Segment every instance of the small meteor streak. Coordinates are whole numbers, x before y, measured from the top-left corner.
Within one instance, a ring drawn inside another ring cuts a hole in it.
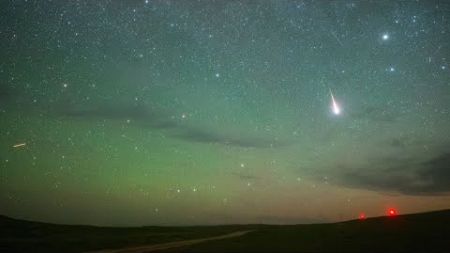
[[[16,148],[26,146],[26,143],[19,143],[14,145],[11,147]]]
[[[330,88],[331,102],[332,102],[331,107],[332,111],[335,115],[339,115],[341,112],[341,110],[338,103],[336,101]]]

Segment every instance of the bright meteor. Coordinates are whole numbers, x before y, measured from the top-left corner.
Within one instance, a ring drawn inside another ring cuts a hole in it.
[[[332,103],[331,106],[332,111],[335,115],[339,115],[341,112],[341,108],[340,108],[338,103],[336,101],[330,88],[331,102]]]

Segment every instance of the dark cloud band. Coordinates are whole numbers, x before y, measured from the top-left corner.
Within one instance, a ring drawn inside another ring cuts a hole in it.
[[[438,155],[433,158],[423,162],[417,163],[409,163],[399,164],[389,167],[375,169],[365,168],[360,168],[338,175],[338,182],[344,185],[351,187],[362,188],[379,191],[394,191],[409,195],[438,195],[450,192],[450,152],[446,152]]]
[[[211,130],[198,127],[188,126],[180,123],[170,118],[169,114],[165,113],[160,110],[153,110],[149,109],[144,106],[114,105],[102,105],[100,106],[92,106],[88,108],[78,109],[71,108],[71,109],[66,108],[59,112],[63,116],[75,117],[85,119],[100,119],[123,120],[129,119],[140,126],[145,127],[159,129],[168,129],[173,130],[168,134],[174,137],[180,139],[190,142],[203,143],[213,143],[238,147],[251,148],[274,148],[289,145],[288,142],[275,139],[247,136],[249,135],[233,135],[220,133]]]

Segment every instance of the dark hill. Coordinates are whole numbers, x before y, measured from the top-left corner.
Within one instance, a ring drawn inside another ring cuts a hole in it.
[[[291,225],[236,225],[214,226],[168,227],[151,227],[121,228],[51,224],[19,220],[0,216],[0,252],[79,252],[109,248],[117,248],[153,244],[221,235],[236,231],[251,230],[255,231],[240,237],[203,243],[183,248],[172,249],[166,252],[316,252],[450,252],[450,210],[444,210],[425,213],[404,215],[393,217],[382,217],[370,218],[364,221],[354,220],[344,222],[325,224]]]

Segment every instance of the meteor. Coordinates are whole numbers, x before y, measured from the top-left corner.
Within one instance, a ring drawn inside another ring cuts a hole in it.
[[[336,101],[330,88],[331,102],[331,107],[332,111],[335,115],[339,115],[341,112],[341,110],[338,103]]]
[[[26,145],[26,143],[19,143],[14,145],[11,147],[16,148],[21,147]]]

